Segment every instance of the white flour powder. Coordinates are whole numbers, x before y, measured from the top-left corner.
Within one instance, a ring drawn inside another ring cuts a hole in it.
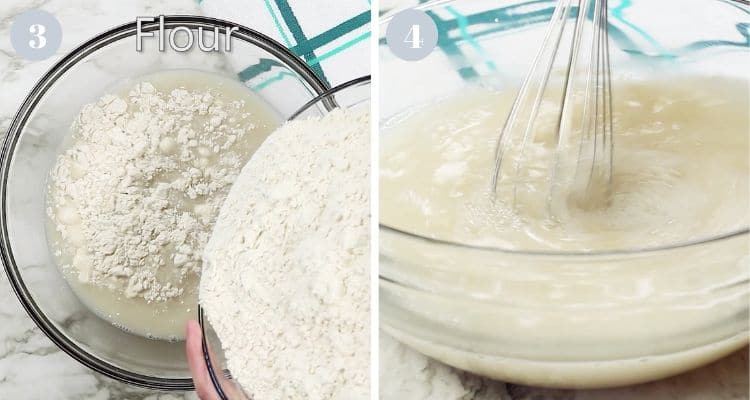
[[[226,101],[210,90],[176,89],[166,93],[158,91],[152,84],[143,82],[135,86],[127,96],[104,95],[98,102],[84,106],[74,125],[70,145],[59,158],[51,174],[48,213],[61,239],[57,252],[63,263],[63,269],[77,276],[81,282],[108,288],[129,298],[141,297],[147,301],[163,301],[181,295],[185,276],[199,272],[202,252],[219,207],[245,159],[235,149],[235,143],[254,129],[244,109],[244,101]]]
[[[212,236],[206,248],[199,298],[227,354],[230,369],[240,383],[256,400],[279,399],[369,399],[369,113],[337,110],[322,118],[290,122],[271,134],[243,169],[222,208]]]

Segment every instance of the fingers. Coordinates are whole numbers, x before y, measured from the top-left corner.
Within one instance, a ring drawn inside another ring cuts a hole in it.
[[[187,326],[187,337],[186,346],[188,362],[198,396],[203,400],[220,400],[211,380],[207,368],[202,349],[202,331],[200,326],[197,321],[191,320]],[[228,398],[234,400],[244,400],[248,399],[235,383],[228,380],[221,371],[215,370],[218,366],[214,355],[209,347],[208,353],[220,384]]]
[[[197,321],[192,320],[188,321],[187,328],[186,350],[188,363],[197,393],[201,400],[220,400],[211,382],[203,355],[202,346],[202,334],[200,326]]]

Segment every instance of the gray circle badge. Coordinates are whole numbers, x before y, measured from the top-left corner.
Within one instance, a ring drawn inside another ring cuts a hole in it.
[[[60,24],[56,18],[51,14],[45,11],[37,10],[29,10],[17,16],[13,22],[10,33],[11,42],[17,54],[24,58],[31,60],[43,60],[53,55],[59,49],[62,39],[62,29]]]
[[[412,61],[421,60],[431,53],[437,44],[438,34],[437,27],[434,21],[424,12],[419,10],[409,9],[397,13],[388,24],[386,31],[386,41],[392,53],[403,60]]]

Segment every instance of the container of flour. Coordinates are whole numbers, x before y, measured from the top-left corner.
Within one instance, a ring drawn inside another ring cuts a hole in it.
[[[47,198],[48,178],[59,156],[66,148],[71,126],[84,105],[97,102],[106,92],[125,87],[133,88],[142,77],[167,71],[189,71],[213,75],[248,90],[282,121],[323,90],[323,84],[305,64],[280,45],[251,30],[242,27],[234,32],[231,52],[171,51],[159,52],[158,48],[146,46],[143,52],[135,52],[135,23],[103,33],[78,48],[53,67],[33,89],[11,124],[2,153],[3,178],[0,182],[3,194],[0,221],[3,231],[1,256],[13,288],[32,319],[57,346],[87,367],[118,380],[136,385],[166,390],[190,390],[193,386],[185,359],[184,343],[178,341],[156,340],[147,336],[166,338],[179,335],[176,330],[157,333],[154,325],[130,333],[114,324],[136,327],[143,314],[154,310],[150,307],[124,307],[115,299],[110,299],[121,308],[118,322],[116,312],[110,317],[99,294],[76,293],[60,271],[52,235],[47,236]],[[226,22],[202,17],[166,17],[166,31],[181,25],[209,36],[215,27],[223,27]],[[190,252],[180,250],[172,261],[186,265],[191,262]],[[180,319],[198,315],[194,306],[183,307],[185,315],[172,318],[177,325]],[[137,287],[148,280],[134,280],[130,293],[147,294]],[[81,216],[63,213],[63,218],[75,225]],[[251,67],[270,60],[275,67],[269,69]],[[164,151],[171,152],[173,144],[168,140],[159,144]],[[197,145],[192,154],[208,153],[200,149],[200,139],[196,139]],[[90,280],[85,276],[72,276],[71,282]],[[109,106],[113,112],[119,112],[119,104],[113,101]],[[131,179],[140,180],[144,176],[134,170]],[[198,205],[186,201],[184,205],[194,211]],[[150,24],[144,29],[158,29],[158,24]],[[146,297],[135,295],[138,305]],[[238,76],[246,67],[251,70]],[[198,156],[194,162],[203,163]],[[104,233],[112,227],[100,229]]]
[[[210,351],[205,357],[216,391],[221,399],[279,398],[283,395],[292,398],[369,398],[369,222],[369,132],[369,114],[370,92],[369,77],[363,77],[343,84],[314,99],[292,115],[291,120],[304,130],[297,149],[273,151],[261,148],[258,154],[274,163],[287,163],[290,158],[294,164],[278,168],[285,179],[268,188],[281,199],[286,197],[291,204],[302,200],[305,191],[294,189],[296,179],[304,179],[306,168],[331,169],[325,175],[337,182],[335,191],[346,197],[308,197],[308,213],[292,213],[287,222],[286,234],[293,235],[303,232],[303,241],[298,248],[301,257],[267,254],[257,271],[221,269],[235,263],[230,255],[270,248],[275,241],[269,237],[280,233],[260,223],[241,221],[243,241],[229,247],[225,239],[234,237],[225,214],[241,206],[251,194],[243,195],[236,185],[226,202],[244,199],[241,203],[224,205],[204,259],[213,260],[209,273],[201,283],[201,296],[204,349]],[[319,230],[307,225],[305,214],[319,224],[330,224],[331,232],[342,232],[347,239],[322,239]],[[271,312],[257,309],[267,302],[283,307],[290,290],[294,293],[294,310]],[[323,148],[336,149],[331,164],[320,162]],[[302,321],[314,315],[306,325],[282,327],[293,320]],[[314,209],[319,206],[332,208],[315,218]],[[311,342],[298,332],[308,332],[320,342]],[[251,184],[252,191],[268,189],[262,184]],[[300,272],[301,265],[307,265],[316,272]],[[277,274],[281,279],[274,288],[271,277]],[[294,153],[303,150],[310,155],[306,159]],[[247,186],[250,182],[240,177],[237,184]],[[294,134],[293,130],[281,129],[275,133]],[[326,217],[334,208],[340,217]],[[298,169],[300,176],[287,175],[289,171]],[[311,305],[319,303],[328,305],[317,310]],[[274,217],[279,210],[269,209],[267,214]],[[317,319],[335,315],[323,324]],[[242,369],[230,370],[231,365],[243,365]],[[263,317],[267,314],[275,315],[270,322]],[[257,228],[267,237],[258,239]],[[328,253],[327,258],[316,260],[322,253]],[[322,189],[331,183],[319,182]],[[281,272],[282,265],[292,266]],[[257,198],[253,203],[262,204]]]

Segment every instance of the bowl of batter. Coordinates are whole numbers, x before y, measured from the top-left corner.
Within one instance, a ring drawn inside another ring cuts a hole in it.
[[[609,200],[594,207],[566,198],[562,213],[550,216],[540,194],[549,188],[555,117],[549,110],[554,104],[542,104],[535,141],[530,144],[520,176],[517,204],[503,194],[515,192],[501,181],[496,198],[490,190],[495,144],[518,87],[544,33],[555,2],[458,2],[425,6],[445,39],[431,55],[419,62],[402,62],[381,45],[380,243],[380,307],[382,328],[395,338],[425,354],[452,366],[497,379],[529,385],[571,388],[593,388],[634,384],[673,375],[712,361],[748,344],[748,228],[750,221],[748,190],[748,82],[746,73],[748,49],[746,32],[737,24],[750,10],[737,2],[699,1],[685,13],[670,12],[678,3],[637,1],[609,4],[613,80],[614,173]]]
[[[272,129],[326,88],[308,67],[279,43],[242,26],[227,39],[224,27],[233,24],[212,18],[181,16],[164,18],[166,33],[178,27],[211,36],[216,27],[216,44],[232,40],[231,51],[160,50],[147,42],[141,52],[135,52],[135,23],[117,27],[86,42],[66,56],[43,77],[23,103],[6,136],[2,154],[2,259],[12,286],[32,319],[55,344],[75,359],[98,372],[130,384],[165,390],[188,390],[193,388],[184,353],[185,322],[197,316],[197,284],[200,273],[200,256],[221,203],[241,167]],[[146,32],[159,31],[158,21],[141,27]]]

